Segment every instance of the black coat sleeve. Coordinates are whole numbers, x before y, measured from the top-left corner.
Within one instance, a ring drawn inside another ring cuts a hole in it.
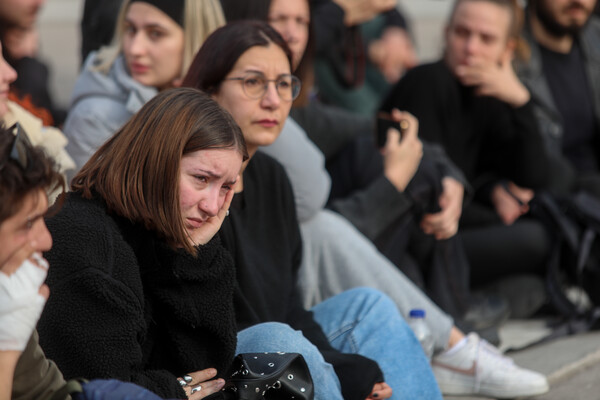
[[[136,290],[110,275],[107,270],[122,268],[126,270],[134,266],[130,261],[133,256],[115,244],[114,234],[101,225],[95,227],[72,224],[68,221],[74,216],[62,212],[47,222],[54,239],[53,249],[45,255],[51,265],[47,281],[52,293],[39,322],[40,343],[49,358],[55,361],[67,380],[76,377],[109,379],[114,378],[135,383],[149,389],[163,397],[185,398],[185,393],[178,387],[175,375],[163,369],[147,370],[143,368],[143,352],[139,340],[145,336],[147,328],[144,321],[144,305],[141,284]]]
[[[499,176],[507,178],[524,187],[538,189],[545,187],[548,181],[547,171],[549,162],[545,146],[534,115],[532,102],[531,101],[516,109],[500,102],[494,102],[490,112],[488,129],[491,133],[481,159],[493,164],[488,169],[498,171]]]

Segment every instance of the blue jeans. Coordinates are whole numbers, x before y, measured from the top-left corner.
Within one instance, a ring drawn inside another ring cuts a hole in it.
[[[238,333],[237,353],[275,352],[279,351],[300,353],[305,358],[313,380],[315,392],[315,399],[325,399],[342,400],[341,387],[333,366],[325,361],[317,348],[303,336],[301,331],[296,331],[286,324],[273,322],[259,324],[243,330]]]
[[[377,361],[385,376],[385,380],[393,389],[393,399],[429,400],[442,399],[440,392],[428,362],[417,340],[391,300],[379,291],[367,288],[357,288],[342,293],[328,299],[312,308],[315,320],[320,324],[333,347],[342,352],[360,354]],[[284,324],[276,323],[268,323],[254,326],[239,332],[237,352],[283,351],[302,353],[307,362],[315,385],[315,399],[342,399],[339,381],[332,366],[325,362],[318,350],[297,331]]]

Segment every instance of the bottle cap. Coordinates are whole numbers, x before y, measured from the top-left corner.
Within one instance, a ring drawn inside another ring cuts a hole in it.
[[[426,313],[425,312],[424,310],[420,309],[412,309],[409,314],[410,317],[413,318],[424,318]]]

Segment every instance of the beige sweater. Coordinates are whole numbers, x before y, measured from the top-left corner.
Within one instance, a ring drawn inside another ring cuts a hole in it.
[[[9,101],[8,106],[9,110],[3,119],[6,126],[9,127],[18,121],[27,134],[31,142],[35,146],[41,146],[46,152],[50,156],[56,161],[59,166],[62,173],[75,167],[74,162],[65,150],[68,140],[59,129],[52,127],[44,127],[41,120],[30,113],[17,104]]]
[[[15,122],[19,122],[33,145],[42,147],[47,155],[53,158],[57,164],[61,173],[66,177],[66,172],[75,168],[75,164],[73,160],[65,150],[68,140],[59,129],[52,127],[47,127],[43,126],[42,121],[17,104],[9,101],[8,104],[8,111],[2,119],[6,127],[12,126]],[[50,197],[51,203],[55,196],[57,193],[53,193]]]

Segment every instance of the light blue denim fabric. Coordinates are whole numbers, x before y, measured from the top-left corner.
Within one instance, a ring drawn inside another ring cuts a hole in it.
[[[342,293],[323,302],[312,308],[315,319],[320,325],[334,348],[342,352],[360,354],[377,361],[385,376],[385,380],[393,389],[392,399],[428,400],[443,399],[430,366],[418,341],[409,327],[399,313],[394,303],[383,293],[371,288],[356,288]]]
[[[393,302],[384,294],[376,290],[368,288],[356,288],[330,298],[312,308],[315,319],[322,327],[332,346],[342,352],[360,354],[377,361],[384,373],[386,382],[391,386],[394,392],[392,399],[431,400],[443,400],[428,361],[410,328],[404,321]],[[280,351],[301,353],[307,361],[315,387],[315,399],[342,399],[340,384],[333,367],[324,360],[317,348],[302,336],[301,332],[294,330],[287,325],[279,323],[264,323],[246,329],[238,333],[237,353],[248,352],[271,352]]]

